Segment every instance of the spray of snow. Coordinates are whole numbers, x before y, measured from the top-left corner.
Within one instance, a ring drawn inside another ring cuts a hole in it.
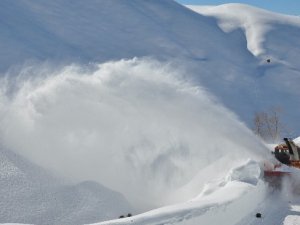
[[[77,180],[95,180],[106,186],[122,193],[135,205],[143,209],[181,200],[185,189],[184,198],[192,198],[199,194],[201,185],[206,181],[200,177],[213,178],[222,172],[228,172],[233,165],[248,158],[258,159],[269,154],[251,132],[230,112],[202,88],[183,79],[182,72],[171,67],[172,63],[164,64],[151,60],[133,59],[94,65],[92,69],[72,65],[55,72],[46,68],[24,68],[13,82],[8,78],[3,80],[0,95],[0,117],[1,121],[0,132],[2,143],[7,147],[29,158],[38,164],[57,172],[62,175]]]
[[[298,137],[294,139],[294,141],[299,147],[300,145],[300,137]]]

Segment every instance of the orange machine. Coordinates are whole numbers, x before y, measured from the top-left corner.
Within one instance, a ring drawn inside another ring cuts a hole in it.
[[[293,140],[288,138],[284,138],[285,143],[279,145],[275,147],[274,152],[272,152],[275,156],[275,157],[280,163],[276,165],[272,168],[265,168],[264,172],[265,176],[278,176],[290,174],[292,170],[290,168],[294,167],[300,169],[300,147],[295,144]]]

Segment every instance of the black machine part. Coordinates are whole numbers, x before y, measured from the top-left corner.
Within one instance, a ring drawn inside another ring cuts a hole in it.
[[[290,155],[286,152],[280,152],[279,149],[275,149],[275,158],[280,162],[284,164],[289,165],[291,164],[290,157]]]
[[[290,140],[288,138],[284,138],[284,140],[288,148],[290,154],[293,155],[294,155],[291,144],[290,145]]]

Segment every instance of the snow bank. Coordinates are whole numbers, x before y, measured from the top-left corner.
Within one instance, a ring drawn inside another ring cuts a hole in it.
[[[207,224],[221,224],[230,225],[235,224],[251,212],[264,200],[266,192],[266,188],[263,183],[259,180],[257,172],[252,174],[254,167],[255,171],[259,172],[259,165],[253,161],[250,160],[234,169],[229,173],[226,180],[223,180],[223,184],[210,193],[203,194],[197,198],[191,201],[179,204],[158,209],[132,217],[119,220],[97,223],[102,225],[127,224],[145,225],[156,224],[174,224],[178,225]],[[252,178],[250,183],[244,181],[245,176]],[[235,180],[230,180],[233,176]]]
[[[1,90],[0,116],[2,121],[0,129],[3,144],[17,152],[24,155],[40,165],[77,180],[95,180],[112,189],[122,193],[136,206],[141,209],[183,200],[177,191],[193,180],[199,184],[193,191],[189,191],[183,199],[188,199],[197,195],[203,182],[195,175],[214,164],[213,168],[207,172],[206,176],[212,178],[221,174],[215,174],[214,168],[218,167],[219,160],[226,159],[227,163],[222,169],[224,173],[241,160],[248,158],[258,159],[269,155],[267,150],[243,124],[201,87],[192,85],[182,78],[181,71],[176,71],[169,66],[154,61],[133,59],[96,65],[92,68],[67,67],[60,71],[52,73],[43,68],[22,70],[23,78],[19,77],[13,83],[16,89],[11,95],[7,90],[12,89],[4,85]]]
[[[247,162],[242,165],[236,167],[231,169],[226,176],[220,179],[216,180],[212,182],[206,183],[202,191],[199,196],[198,196],[194,199],[197,200],[201,199],[206,196],[210,195],[214,192],[219,191],[221,187],[227,186],[229,182],[233,182],[238,181],[251,184],[255,186],[259,181],[260,176],[261,178],[261,171],[260,167],[257,162],[254,161],[249,159]],[[221,197],[220,195],[219,201],[223,201],[227,198],[234,198],[231,196],[239,196],[239,192],[232,191],[232,195],[228,195]]]
[[[248,161],[246,164],[233,169],[232,169],[226,178],[227,181],[240,181],[251,184],[256,185],[261,175],[261,171],[260,168],[256,162],[252,160],[248,160]]]
[[[117,218],[121,214],[132,210],[131,206],[127,202],[122,195],[100,185],[95,182],[82,182],[78,184],[74,184],[54,177],[41,168],[35,165],[18,155],[1,147],[0,150],[0,210],[0,222],[17,222],[44,225],[53,224],[60,224],[71,225],[96,222]]]

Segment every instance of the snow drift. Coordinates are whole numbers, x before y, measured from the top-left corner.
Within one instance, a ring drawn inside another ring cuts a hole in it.
[[[40,167],[33,164],[29,161],[17,154],[5,149],[1,145],[0,152],[0,194],[1,198],[0,205],[0,222],[16,222],[45,225],[56,224],[62,224],[71,225],[96,222],[117,218],[122,213],[127,213],[132,208],[122,195],[92,181],[87,181],[76,184],[57,178]]]
[[[225,173],[236,163],[248,157],[256,159],[264,157],[268,152],[245,126],[231,113],[201,87],[190,84],[180,73],[169,66],[150,60],[133,59],[96,65],[91,68],[69,66],[53,74],[44,68],[23,69],[23,78],[19,77],[13,82],[1,82],[6,84],[18,82],[16,90],[10,93],[9,85],[4,85],[1,89],[1,106],[0,110],[1,120],[0,134],[5,146],[29,158],[38,164],[78,181],[90,179],[98,181],[106,186],[123,194],[138,208],[143,209],[181,200],[184,198],[175,191],[190,188],[184,199],[188,199],[198,194],[205,179],[198,180],[205,168],[215,168],[205,172],[205,176],[212,178]],[[198,181],[192,181],[196,175]]]
[[[103,225],[128,224],[140,225],[163,224],[189,225],[202,224],[219,224],[230,225],[239,223],[242,219],[252,213],[255,208],[265,199],[266,193],[266,186],[259,180],[260,174],[260,169],[258,164],[253,161],[249,160],[236,168],[232,168],[225,178],[219,180],[218,184],[214,183],[207,187],[201,195],[191,201],[158,209],[142,214],[130,218],[126,218],[121,220],[109,221],[96,224]]]

